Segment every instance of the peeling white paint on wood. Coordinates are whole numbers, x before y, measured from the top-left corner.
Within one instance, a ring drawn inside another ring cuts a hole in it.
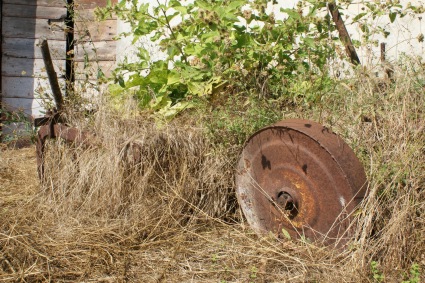
[[[54,26],[50,25],[47,18],[56,19],[66,16],[66,9],[63,0],[59,6],[57,1],[31,1],[31,2],[19,0],[11,1],[3,1],[2,22],[2,103],[4,108],[11,110],[22,110],[28,116],[35,117],[43,115],[43,110],[41,106],[41,100],[36,99],[38,93],[51,93],[41,54],[37,45],[38,38],[45,37],[52,41],[51,53],[54,60],[54,64],[59,77],[63,74],[65,67],[65,35],[63,29],[64,25],[63,22],[54,22]],[[41,5],[37,6],[33,4],[43,4],[46,6]]]
[[[3,77],[2,81],[3,89],[3,99],[8,98],[38,99],[39,95],[51,95],[50,84],[46,78],[17,77]],[[21,104],[8,103],[7,108],[14,110],[21,109]],[[65,81],[62,77],[62,79],[57,79],[60,85],[63,93],[65,90]],[[25,107],[25,113],[29,113],[30,109]]]
[[[42,59],[41,49],[37,46],[38,44],[37,40],[30,38],[18,38],[5,37],[3,40],[3,45],[2,54],[3,58],[6,57],[22,58],[31,59]],[[49,40],[48,42],[51,55],[53,59],[61,59],[65,58],[65,50],[66,42],[63,40]]]
[[[29,6],[41,6],[56,7],[60,7],[64,8],[66,6],[65,1],[67,0],[3,0],[3,3],[8,4],[17,4]]]
[[[38,6],[37,9],[28,9],[28,5],[24,5],[8,4],[3,4],[2,12],[4,17],[32,18],[41,19],[52,19],[57,20],[66,17],[66,9],[62,7]]]
[[[47,78],[47,74],[45,69],[45,65],[43,59],[34,59],[30,60],[26,58],[20,58],[7,57],[3,58],[2,77],[31,77]],[[53,64],[58,77],[65,77],[65,60],[53,60]]]

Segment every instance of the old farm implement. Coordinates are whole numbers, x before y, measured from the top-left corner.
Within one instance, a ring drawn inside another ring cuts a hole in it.
[[[313,242],[318,242],[328,245],[343,246],[353,235],[352,215],[360,202],[366,195],[367,182],[363,167],[350,147],[336,134],[329,129],[313,121],[294,119],[282,121],[262,129],[255,133],[247,140],[235,169],[236,195],[241,208],[250,226],[258,234],[271,233],[285,237],[303,238]],[[68,125],[63,116],[63,102],[48,52],[47,41],[41,43],[47,71],[53,90],[56,109],[51,111],[44,117],[35,121],[35,126],[39,127],[37,138],[37,158],[40,177],[44,175],[44,159],[47,139],[60,139],[70,144],[89,146],[94,140],[92,134]],[[355,64],[360,63],[336,8],[331,5],[330,10],[350,59]]]
[[[328,243],[343,244],[351,235],[350,219],[353,212],[366,193],[366,178],[363,167],[351,149],[342,139],[327,128],[317,123],[308,120],[295,119],[282,121],[259,131],[250,137],[242,152],[236,172],[236,188],[239,203],[251,227],[258,233],[263,233],[269,231],[312,240],[323,240]]]

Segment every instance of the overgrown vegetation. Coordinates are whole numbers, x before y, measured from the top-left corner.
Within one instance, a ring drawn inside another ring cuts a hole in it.
[[[114,72],[114,83],[109,89],[115,107],[119,108],[129,97],[135,99],[142,111],[152,112],[157,118],[169,120],[188,108],[194,116],[203,119],[212,139],[220,141],[225,145],[241,144],[256,130],[280,120],[283,112],[297,111],[301,108],[320,107],[327,96],[332,96],[341,81],[339,77],[351,76],[352,68],[345,66],[343,49],[325,1],[302,0],[293,8],[279,9],[276,2],[262,0],[220,1],[168,1],[151,4],[140,4],[136,1],[122,1],[113,6],[97,10],[98,18],[105,19],[114,14],[129,24],[132,30],[120,36],[131,36],[133,44],[137,45],[136,58],[125,59]],[[351,19],[351,23],[358,23],[363,32],[362,38],[354,40],[356,45],[376,45],[376,35],[388,36],[387,25],[372,25],[366,20],[387,16],[392,23],[399,17],[423,13],[423,6],[401,5],[399,1],[387,1],[387,3],[368,2],[357,16]],[[352,5],[351,1],[340,2],[339,8],[343,14]]]
[[[3,143],[13,143],[19,140],[27,140],[32,142],[34,141],[35,131],[32,126],[30,122],[23,111],[20,110],[12,111],[0,108],[0,141]]]
[[[146,4],[139,5],[135,2],[122,1],[111,9],[98,10],[101,17],[107,17],[112,12],[131,24],[133,44],[141,39],[156,42],[163,53],[163,59],[151,60],[152,53],[142,45],[137,53],[138,58],[136,62],[123,62],[115,73],[116,85],[110,89],[114,97],[130,94],[138,100],[142,108],[152,109],[167,117],[172,117],[185,108],[198,106],[201,101],[207,100],[211,104],[230,96],[258,97],[264,99],[300,100],[306,103],[314,103],[319,101],[323,93],[327,92],[331,79],[328,74],[327,64],[335,57],[335,37],[330,35],[335,29],[327,12],[323,18],[319,16],[326,7],[326,3],[321,1],[300,1],[296,9],[281,9],[287,16],[284,20],[277,19],[273,12],[266,12],[268,1],[261,0],[251,1],[204,1],[198,0],[191,2],[171,1],[153,6]]]
[[[319,121],[340,134],[355,151],[365,166],[369,182],[369,193],[356,216],[356,236],[345,251],[328,249],[298,241],[265,236],[260,238],[253,234],[243,219],[232,194],[234,164],[240,153],[240,146],[213,147],[199,122],[183,114],[169,124],[157,128],[149,118],[124,119],[102,108],[89,123],[99,139],[96,145],[87,150],[69,148],[60,143],[50,143],[47,176],[39,189],[33,150],[1,152],[0,278],[5,281],[88,281],[201,282],[279,281],[304,282],[308,281],[327,282],[424,282],[425,227],[424,162],[425,128],[423,82],[419,78],[425,75],[425,70],[417,68],[417,76],[411,76],[411,70],[397,69],[394,83],[382,90],[381,80],[359,76],[344,82],[316,108],[301,108],[297,111],[282,111],[283,118],[308,118]],[[133,144],[140,144],[143,152],[141,163],[132,163]]]
[[[121,36],[131,36],[134,44],[138,44],[137,60],[123,61],[115,71],[115,85],[111,86],[111,95],[116,98],[116,103],[125,96],[132,96],[137,100],[141,108],[155,111],[157,115],[170,119],[185,108],[200,107],[204,103],[210,105],[222,104],[229,97],[233,100],[236,95],[242,104],[249,98],[255,97],[265,100],[276,100],[286,105],[290,103],[313,105],[320,104],[322,97],[332,91],[338,82],[332,74],[330,66],[345,55],[340,52],[344,47],[339,41],[335,26],[328,11],[327,2],[312,0],[303,0],[298,2],[296,7],[291,9],[277,8],[277,1],[255,0],[230,1],[226,0],[211,1],[197,0],[184,2],[172,0],[153,4],[122,0],[116,5],[97,10],[98,18],[105,19],[115,14],[130,25],[131,30]],[[388,1],[384,4],[368,1],[363,9],[351,22],[359,22],[364,36],[355,43],[365,45],[375,44],[375,34],[388,35],[388,31],[379,25],[372,28],[364,19],[388,16],[391,22],[410,13],[423,13],[423,7],[408,5],[404,7],[397,1]],[[340,9],[344,13],[351,4],[351,0],[341,3]]]
[[[234,30],[236,20],[231,16],[223,18],[226,1],[206,2],[209,6],[182,6],[176,1],[169,2],[169,6],[158,6],[156,18],[148,17],[149,8],[132,6],[132,14],[125,12],[124,1],[108,11],[138,16],[132,27],[142,29],[136,36],[144,36],[159,28],[158,23],[171,21],[169,8],[184,12],[199,23],[190,25],[182,21],[180,28],[160,29],[158,38],[175,47],[163,60],[152,62],[144,49],[139,50],[145,59],[134,63],[126,62],[116,73],[117,84],[111,88],[114,108],[102,103],[94,117],[70,117],[73,124],[90,129],[96,136],[96,143],[88,149],[70,147],[60,142],[49,142],[45,177],[39,186],[33,150],[3,151],[0,155],[0,279],[7,282],[77,281],[120,282],[419,282],[425,281],[425,220],[425,163],[424,66],[407,58],[400,64],[394,64],[392,80],[377,78],[366,70],[354,69],[351,76],[336,80],[326,68],[333,54],[328,48],[338,46],[336,38],[320,37],[318,22],[313,21],[325,7],[316,1],[304,2],[302,9],[285,10],[289,18],[279,26],[271,23],[272,15],[260,13],[264,7],[243,7],[242,2],[232,1],[231,12],[245,19],[265,22],[264,26],[256,29],[246,25]],[[369,183],[369,193],[355,216],[356,233],[346,250],[333,250],[293,239],[278,239],[270,235],[258,238],[245,222],[234,197],[234,167],[246,138],[259,128],[285,118],[307,118],[320,122],[342,136],[364,164]],[[279,41],[274,31],[288,37],[290,29],[299,25],[304,40],[292,42],[292,51],[273,46],[264,38]],[[386,9],[367,8],[368,13],[355,19],[361,21],[370,11],[385,12],[391,19],[402,14],[394,1]],[[202,46],[194,53],[183,53],[194,37]],[[207,15],[219,20],[228,33],[204,21]],[[322,30],[332,33],[333,28],[325,17]],[[284,63],[273,57],[275,53],[291,57]],[[319,54],[324,61],[320,68],[312,54]],[[217,57],[210,55],[211,63],[202,56],[212,49]],[[245,39],[249,47],[243,52],[238,44]],[[172,36],[171,31],[188,36],[183,40]],[[223,42],[214,42],[212,33],[223,38]],[[316,40],[329,43],[323,48],[316,46]],[[165,117],[173,121],[158,123],[158,117]],[[226,48],[225,38],[235,39]],[[204,38],[195,28],[203,29]],[[313,13],[309,20],[304,12]],[[269,23],[272,29],[263,29]],[[314,44],[307,44],[311,37]]]

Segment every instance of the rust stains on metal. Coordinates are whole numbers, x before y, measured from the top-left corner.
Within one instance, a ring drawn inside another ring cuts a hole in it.
[[[317,123],[306,120],[287,120],[265,128],[254,134],[247,142],[239,162],[236,175],[237,197],[248,222],[257,233],[261,234],[268,230],[276,234],[281,234],[282,229],[288,231],[292,237],[302,237],[328,244],[342,245],[350,238],[350,216],[366,193],[366,178],[363,167],[353,152],[343,140],[327,128]]]
[[[44,176],[44,164],[45,144],[48,139],[60,139],[64,141],[69,144],[77,146],[89,146],[91,143],[91,135],[87,132],[82,131],[76,128],[67,126],[67,125],[60,123],[54,123],[52,119],[52,123],[45,125],[41,126],[38,131],[37,136],[36,147],[36,151],[38,171],[39,177],[42,179]]]

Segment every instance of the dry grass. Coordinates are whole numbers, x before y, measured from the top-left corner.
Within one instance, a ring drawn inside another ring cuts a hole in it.
[[[70,149],[59,143],[52,143],[47,159],[46,178],[40,187],[35,173],[34,148],[1,151],[0,176],[1,207],[0,224],[0,281],[13,282],[320,282],[379,282],[378,275],[385,275],[385,282],[398,282],[414,278],[409,273],[413,263],[421,267],[421,282],[425,281],[425,222],[423,218],[425,210],[425,180],[424,89],[419,77],[400,70],[394,84],[378,89],[378,80],[361,77],[343,85],[334,93],[325,96],[321,107],[283,114],[284,118],[301,117],[320,121],[342,135],[364,163],[370,184],[369,193],[357,216],[357,236],[345,251],[322,248],[298,241],[276,240],[273,236],[260,238],[253,234],[242,218],[233,195],[233,168],[240,148],[225,149],[213,147],[206,138],[199,123],[178,122],[160,127],[145,119],[121,120],[106,111],[100,111],[95,119],[88,123],[96,133],[98,142],[88,150]],[[133,161],[139,148],[141,152],[139,163]],[[378,263],[378,269],[374,273],[370,264],[374,261]]]

